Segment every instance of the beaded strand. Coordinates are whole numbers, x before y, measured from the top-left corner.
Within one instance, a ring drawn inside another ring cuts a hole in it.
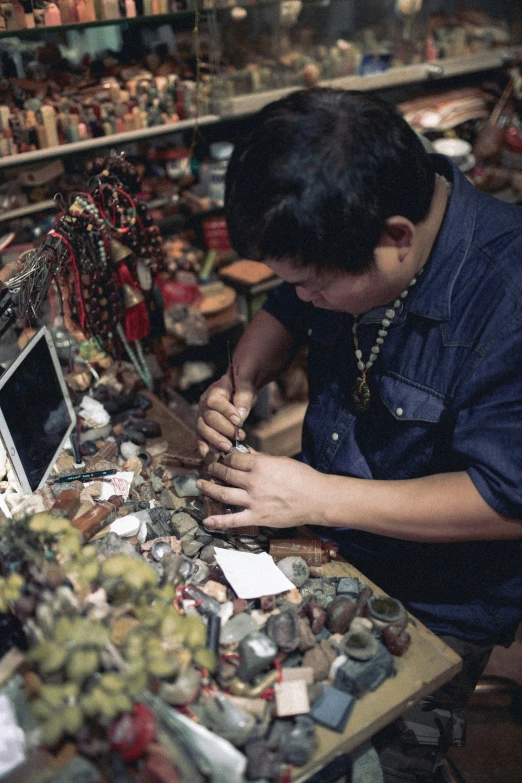
[[[370,390],[366,380],[367,373],[378,358],[384,340],[388,334],[388,329],[396,315],[397,310],[424,270],[424,265],[406,287],[392,305],[386,310],[375,342],[370,351],[368,361],[364,362],[360,348],[357,333],[359,317],[355,316],[352,329],[357,367],[360,373],[352,389],[352,397],[356,411],[365,412],[370,408]],[[444,185],[448,198],[451,194],[452,185],[445,176],[435,173],[436,178]]]
[[[423,271],[424,266],[410,282],[407,288],[403,290],[392,306],[385,311],[385,316],[382,320],[375,343],[371,348],[368,360],[364,362],[358,339],[357,330],[359,322],[358,316],[355,316],[352,330],[355,349],[355,355],[357,362],[357,368],[361,374],[357,379],[352,391],[353,400],[357,410],[363,412],[369,410],[370,400],[370,390],[366,381],[366,376],[368,371],[373,365],[377,359],[385,339],[388,334],[388,329],[396,315],[397,310],[400,306],[402,302],[407,296],[411,287],[417,283],[418,278]]]

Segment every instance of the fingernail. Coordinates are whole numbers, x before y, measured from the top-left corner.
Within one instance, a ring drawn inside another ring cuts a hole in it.
[[[238,410],[239,415],[240,413],[241,420],[237,423],[241,425],[246,418],[248,413],[247,409],[243,407],[239,407]]]
[[[216,527],[216,526],[214,521],[210,519],[206,519],[203,524],[204,524],[205,527],[212,529]]]
[[[199,451],[201,456],[204,457],[206,456],[209,450],[208,446],[204,444],[201,444],[199,447]]]
[[[236,414],[232,414],[230,417],[230,421],[236,425],[238,426],[242,423],[242,419],[238,416]]]
[[[231,445],[228,441],[222,441],[220,445],[220,449],[223,451],[227,451],[230,449]]]
[[[197,489],[201,490],[203,486],[203,482],[200,480],[196,481],[196,485],[195,483]]]

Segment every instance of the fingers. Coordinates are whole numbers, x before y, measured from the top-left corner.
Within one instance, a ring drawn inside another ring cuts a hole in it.
[[[232,389],[229,376],[225,375],[204,394],[199,403],[197,424],[200,437],[198,444],[201,455],[206,456],[209,451],[209,446],[221,451],[227,451],[232,448],[232,442],[234,438],[244,439],[245,435],[243,430],[236,431],[248,411],[244,408],[240,414],[231,401]],[[248,395],[243,390],[240,394],[240,401],[254,398],[251,391]]]
[[[244,509],[243,511],[225,516],[215,516],[205,519],[203,525],[210,530],[229,530],[240,527],[248,527],[256,524],[248,510]]]
[[[228,464],[223,464],[219,462],[213,462],[208,467],[208,471],[214,476],[227,484],[243,489],[247,489],[248,483],[248,470],[235,469]]]
[[[200,445],[200,452],[204,457],[209,452],[208,445],[211,445],[219,451],[229,451],[232,447],[232,443],[220,430],[213,426],[207,424],[203,416],[198,416],[197,423],[199,435],[205,440],[199,441]],[[205,453],[202,452],[201,445],[206,446]],[[233,437],[234,433],[234,429],[232,426],[232,431],[229,437]]]
[[[249,504],[249,498],[248,494],[244,489],[231,486],[225,486],[201,479],[196,482],[197,488],[204,494],[226,505],[244,507]]]
[[[257,453],[252,451],[249,446],[249,453],[239,452],[232,452],[228,454],[223,458],[222,463],[216,463],[229,466],[239,471],[250,471],[253,469],[255,462],[253,455]]]

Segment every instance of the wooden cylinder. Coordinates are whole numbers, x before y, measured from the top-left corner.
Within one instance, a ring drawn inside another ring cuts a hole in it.
[[[121,496],[116,495],[111,497],[108,501],[100,501],[88,511],[73,521],[72,525],[80,531],[82,538],[84,544],[110,523],[109,517],[125,502]]]
[[[316,539],[300,538],[293,539],[271,539],[268,553],[277,561],[289,556],[297,556],[301,557],[311,566],[319,566],[333,559],[337,556],[338,548],[329,541],[321,541]]]

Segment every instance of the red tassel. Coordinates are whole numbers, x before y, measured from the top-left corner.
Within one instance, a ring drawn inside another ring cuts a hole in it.
[[[150,324],[148,311],[144,300],[129,308],[125,308],[125,327],[124,325],[125,336],[128,342],[132,342],[144,339],[149,334],[150,328]],[[128,285],[141,294],[140,288],[134,283],[126,263],[120,263],[118,267],[119,278],[121,286]]]

